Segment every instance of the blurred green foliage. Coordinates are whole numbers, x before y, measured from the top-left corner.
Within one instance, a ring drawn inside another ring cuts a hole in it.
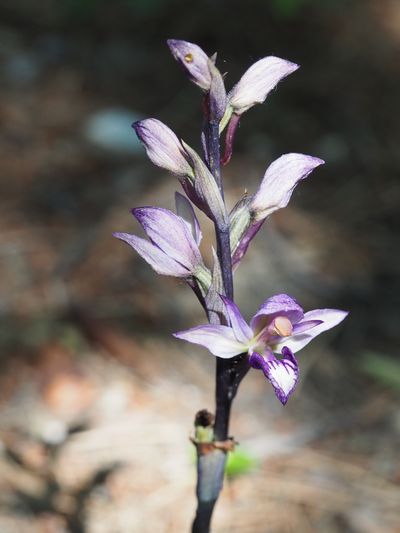
[[[371,377],[385,385],[395,389],[400,390],[400,362],[393,359],[393,358],[377,353],[371,352],[366,352],[363,357],[360,364],[362,370]]]
[[[247,473],[255,468],[258,464],[256,459],[251,455],[240,447],[236,447],[234,451],[228,453],[228,457],[225,468],[226,474],[228,478],[233,478]]]

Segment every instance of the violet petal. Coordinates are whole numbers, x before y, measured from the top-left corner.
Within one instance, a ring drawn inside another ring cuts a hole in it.
[[[154,118],[151,118],[136,122],[132,125],[138,137],[144,146],[149,159],[156,165],[180,176],[193,176],[193,171],[186,158],[185,152],[179,139],[171,129],[160,121]]]
[[[239,309],[235,303],[225,296],[219,295],[225,304],[227,313],[230,321],[231,326],[238,341],[243,343],[247,343],[253,336],[253,332],[244,319],[241,314]]]
[[[167,255],[180,263],[189,270],[192,271],[202,262],[201,254],[189,228],[182,218],[167,209],[155,207],[139,207],[132,209],[132,213],[141,225],[152,243],[158,247]]]
[[[125,233],[113,233],[113,236],[125,242],[131,246],[158,274],[176,277],[186,277],[190,276],[190,271],[178,262],[168,256],[156,246],[138,236]]]
[[[286,317],[294,324],[302,320],[304,315],[302,307],[291,297],[285,294],[279,294],[273,296],[265,301],[251,320],[250,325],[254,333],[259,332],[263,327],[271,322],[275,317],[280,316]]]

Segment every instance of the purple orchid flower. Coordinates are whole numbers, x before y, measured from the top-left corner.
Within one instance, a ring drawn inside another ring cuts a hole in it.
[[[207,288],[211,281],[210,273],[204,265],[199,248],[201,238],[198,222],[195,216],[194,212],[190,212],[190,208],[186,205],[186,213],[190,213],[190,219],[186,220],[166,209],[155,207],[141,207],[132,209],[132,213],[142,226],[150,241],[148,241],[135,235],[124,233],[113,233],[115,237],[129,244],[157,273],[174,277],[187,278],[194,277]],[[182,211],[183,196],[178,200]]]
[[[205,347],[215,356],[228,359],[244,353],[249,355],[249,363],[253,368],[261,369],[274,388],[275,394],[282,404],[286,404],[297,383],[299,374],[298,364],[294,354],[300,350],[321,333],[330,329],[338,324],[347,316],[347,312],[334,309],[318,309],[305,313],[299,304],[291,297],[285,294],[278,294],[266,300],[248,324],[244,319],[235,303],[222,295],[230,325],[203,325],[173,334],[176,337]],[[280,358],[276,358],[275,354],[280,354]]]

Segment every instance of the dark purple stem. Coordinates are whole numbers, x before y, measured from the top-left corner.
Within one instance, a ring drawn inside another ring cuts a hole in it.
[[[212,513],[222,487],[226,457],[226,453],[216,449],[207,455],[198,455],[198,474],[197,491],[198,506],[192,528],[192,533],[209,533]],[[225,441],[229,434],[229,422],[232,403],[237,391],[239,384],[249,369],[248,359],[246,355],[242,355],[229,360],[217,358],[216,371],[216,408],[214,428],[214,440],[219,441]],[[233,300],[233,282],[229,222],[215,223],[217,252],[221,267],[223,282],[226,296]],[[219,122],[211,116],[203,129],[206,142],[206,157],[210,170],[214,177],[223,197],[223,185],[221,177],[220,162]]]

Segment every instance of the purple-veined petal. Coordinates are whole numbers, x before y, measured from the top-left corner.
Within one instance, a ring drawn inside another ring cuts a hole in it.
[[[182,40],[168,39],[167,43],[174,57],[184,68],[187,72],[191,80],[202,89],[206,91],[209,91],[211,83],[211,74],[209,68],[209,59],[207,55],[198,45]]]
[[[251,209],[254,213],[256,220],[262,220],[278,209],[286,207],[289,201],[293,191],[299,181],[306,178],[314,169],[320,165],[324,164],[324,160],[302,154],[290,153],[281,156],[270,165],[266,171],[263,179],[258,190],[254,196],[250,205]]]
[[[289,397],[294,390],[297,383],[299,374],[298,363],[290,349],[285,346],[282,349],[282,359],[272,358],[265,359],[259,353],[255,352],[249,357],[249,364],[255,368],[261,369],[274,388],[275,394],[279,400],[284,406],[287,402]]]
[[[230,322],[232,328],[236,338],[239,342],[244,343],[248,342],[253,336],[253,332],[244,319],[241,314],[239,309],[235,303],[225,296],[221,295],[220,296],[225,305],[226,309]]]
[[[247,351],[246,347],[241,343],[236,340],[233,330],[229,327],[221,325],[204,325],[189,329],[189,330],[178,332],[173,334],[175,337],[192,343],[200,345],[208,349],[213,354],[222,358],[231,358]]]
[[[323,323],[323,321],[321,320],[303,320],[293,326],[293,330],[292,335],[296,335],[308,331],[313,328]]]
[[[202,261],[200,252],[190,230],[184,220],[172,212],[166,209],[155,207],[141,207],[132,209],[132,213],[142,226],[150,240],[168,256],[176,261],[180,263],[190,271],[193,271]]]
[[[185,267],[168,256],[158,248],[149,242],[135,235],[124,233],[113,233],[113,236],[125,242],[131,246],[158,274],[176,277],[187,277],[191,274]]]
[[[239,81],[233,88],[228,95],[228,102],[233,107],[236,114],[241,114],[257,103],[263,103],[271,90],[284,78],[299,68],[299,65],[277,57],[270,56],[263,58],[255,63],[247,70]]]
[[[138,137],[144,146],[149,159],[156,165],[169,171],[179,176],[193,176],[193,171],[188,161],[187,161],[185,152],[179,139],[171,129],[160,121],[154,118],[151,118],[136,122],[132,125]]]
[[[304,321],[309,321],[320,320],[323,322],[308,331],[302,333],[294,334],[292,337],[283,339],[274,346],[274,351],[279,351],[281,347],[286,346],[292,350],[294,354],[299,351],[321,333],[330,329],[337,325],[345,319],[349,312],[333,309],[315,309],[304,314]]]
[[[278,294],[280,295],[275,295],[265,301],[251,320],[250,325],[254,333],[258,333],[261,329],[271,322],[275,317],[280,316],[286,317],[294,324],[302,320],[304,315],[302,307],[291,297],[285,294]]]
[[[177,214],[180,218],[182,218],[189,228],[196,243],[198,247],[202,239],[202,235],[199,223],[192,205],[190,201],[183,195],[178,192],[175,192],[175,202]]]

